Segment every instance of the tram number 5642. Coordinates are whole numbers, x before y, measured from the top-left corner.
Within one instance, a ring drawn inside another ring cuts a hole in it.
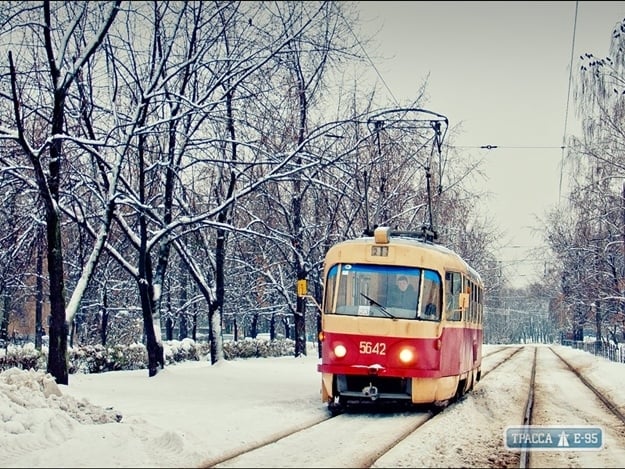
[[[367,354],[386,355],[386,344],[381,342],[375,342],[375,343],[368,341],[360,341],[359,346],[359,350],[360,354]]]

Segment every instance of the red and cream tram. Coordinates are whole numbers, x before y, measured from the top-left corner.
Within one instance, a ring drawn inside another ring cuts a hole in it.
[[[453,251],[408,232],[393,232],[387,227],[377,227],[371,235],[338,243],[327,251],[324,264],[324,290],[320,336],[322,356],[317,370],[321,373],[321,399],[333,413],[340,412],[350,405],[375,402],[386,403],[430,404],[441,407],[469,391],[480,378],[482,353],[483,283],[478,273]]]

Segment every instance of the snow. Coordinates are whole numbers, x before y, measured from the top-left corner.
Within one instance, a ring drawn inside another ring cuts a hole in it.
[[[0,373],[0,467],[196,467],[210,464],[244,445],[255,446],[285,432],[287,428],[302,427],[326,418],[327,410],[320,398],[320,375],[315,368],[318,361],[316,349],[304,357],[257,358],[222,361],[213,366],[207,361],[190,361],[168,366],[150,379],[146,370],[118,371],[96,374],[72,374],[68,385],[57,385],[46,372],[11,369]],[[514,366],[503,367],[506,379],[495,379],[487,386],[478,383],[471,396],[440,414],[443,424],[428,428],[428,441],[409,439],[377,461],[375,467],[457,466],[478,467],[484,463],[478,458],[486,452],[492,453],[492,465],[501,467],[508,465],[514,453],[506,452],[497,415],[506,415],[510,425],[518,425],[520,416],[507,413],[511,399],[523,399],[529,375]],[[556,345],[554,350],[583,370],[589,380],[614,402],[625,404],[625,364],[612,362],[582,351]],[[473,442],[472,448],[449,445],[449,436],[461,425],[479,427],[483,433],[483,449]],[[363,424],[357,438],[342,439],[341,446],[353,453],[353,461],[359,461],[368,438],[380,438],[380,427],[375,431]],[[571,379],[548,362],[549,373],[537,372],[538,386],[572,390]],[[281,451],[279,460],[269,451],[263,460],[267,467],[302,467],[301,453]],[[572,410],[539,399],[539,414],[549,412],[563,424],[579,424],[571,420]],[[421,417],[416,414],[378,419],[382,428],[400,425],[410,428]],[[619,463],[598,458],[597,452],[588,452],[578,459],[578,465],[598,467]],[[588,423],[610,428],[600,408],[585,405]],[[311,453],[308,468],[326,465]],[[484,368],[488,363],[487,353],[502,346],[484,345]],[[337,461],[336,467],[349,467],[349,461]],[[488,400],[488,413],[479,403]],[[583,402],[573,402],[572,407],[581,407]],[[261,466],[258,460],[246,467]],[[546,348],[537,352],[548,357]],[[305,453],[305,442],[298,445]],[[499,437],[501,445],[492,445]],[[372,417],[363,414],[363,421]],[[317,441],[318,449],[325,443]]]

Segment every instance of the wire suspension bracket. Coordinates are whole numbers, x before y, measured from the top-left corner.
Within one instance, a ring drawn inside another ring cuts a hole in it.
[[[415,155],[431,142],[431,150],[424,163],[415,158],[416,163],[425,170],[426,186],[427,208],[426,220],[417,232],[401,231],[393,232],[398,235],[418,237],[428,242],[432,242],[438,237],[434,225],[433,200],[431,178],[432,161],[435,151],[438,155],[439,163],[438,195],[442,194],[442,176],[443,170],[442,151],[443,143],[448,127],[448,119],[444,115],[420,108],[397,108],[379,112],[371,116],[367,122],[371,132],[375,140],[378,156],[383,157],[380,135],[383,131],[394,137],[393,143],[407,141],[414,144],[415,148],[410,150],[411,154]]]

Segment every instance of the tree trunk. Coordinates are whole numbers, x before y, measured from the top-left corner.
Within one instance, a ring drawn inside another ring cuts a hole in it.
[[[270,324],[270,340],[272,340],[276,339],[276,319],[275,314],[273,314],[271,315]]]
[[[595,320],[596,334],[595,343],[600,347],[602,343],[602,322],[601,303],[598,299],[595,303]]]
[[[282,322],[284,326],[285,334],[285,338],[290,339],[291,337],[291,333],[289,321],[287,316],[283,316],[282,318]]]
[[[168,316],[165,321],[165,334],[166,340],[173,340],[173,319],[169,316]]]
[[[146,345],[148,357],[148,367],[149,377],[155,376],[158,372],[158,368],[164,368],[164,349],[156,337],[152,313],[153,305],[149,283],[140,278],[139,283],[139,288],[141,300],[142,310],[146,339]]]
[[[101,346],[105,346],[107,342],[108,333],[107,333],[109,314],[105,303],[103,306],[101,322],[101,329],[100,334]]]
[[[210,350],[211,364],[217,363],[223,353],[221,347],[221,322],[224,299],[225,295],[224,285],[225,253],[226,235],[223,229],[217,229],[217,237],[215,251],[215,273],[216,301],[209,305],[209,330]],[[223,221],[226,217],[226,212],[222,211],[218,216],[219,221]]]
[[[252,315],[252,319],[250,329],[250,337],[252,338],[256,338],[258,334],[258,322],[259,316],[256,312]]]
[[[37,274],[36,283],[36,294],[35,317],[35,346],[36,350],[41,351],[42,343],[43,328],[42,321],[43,299],[43,250],[41,237],[37,235],[37,251],[36,270]]]
[[[48,357],[47,372],[54,376],[57,384],[68,384],[67,346],[69,327],[66,318],[64,272],[60,214],[57,210],[60,176],[60,162],[62,157],[61,140],[55,140],[50,147],[50,155],[48,183],[40,187],[41,192],[49,190],[49,196],[44,196],[46,217],[47,255],[49,279],[50,315],[50,337]],[[55,136],[63,132],[63,108],[64,98],[56,93],[52,124],[52,131]]]
[[[295,342],[295,357],[303,356],[307,355],[306,346],[306,336],[305,317],[304,313],[305,307],[305,300],[301,297],[297,297],[296,301],[297,303],[297,308],[296,312],[294,316]]]
[[[0,339],[5,340],[8,344],[9,333],[8,335],[9,318],[10,302],[10,298],[7,291],[2,296],[3,299],[2,304],[3,314],[0,323]]]
[[[54,209],[47,208],[47,218],[48,260],[50,311],[49,344],[47,372],[54,376],[57,384],[68,385],[68,369],[67,356],[69,327],[65,315],[65,292],[63,272],[63,262],[60,227],[60,221]]]

